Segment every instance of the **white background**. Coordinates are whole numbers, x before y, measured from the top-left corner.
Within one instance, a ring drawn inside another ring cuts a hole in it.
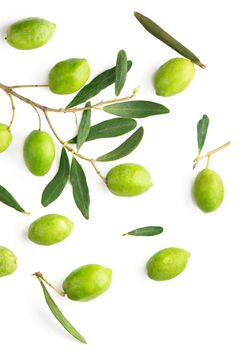
[[[91,193],[91,219],[85,221],[73,203],[70,184],[59,199],[47,208],[43,208],[40,203],[42,190],[56,172],[57,161],[45,177],[37,178],[30,174],[23,164],[22,145],[27,134],[38,127],[37,117],[29,106],[16,100],[16,120],[13,127],[14,140],[8,151],[0,155],[0,183],[9,189],[31,215],[25,216],[0,203],[0,245],[7,246],[18,255],[18,268],[16,274],[0,279],[0,313],[1,347],[5,349],[40,349],[44,348],[71,349],[87,348],[91,350],[154,349],[172,350],[227,349],[234,350],[239,348],[238,331],[238,213],[239,143],[238,104],[238,20],[237,1],[194,1],[190,0],[172,1],[92,1],[40,1],[21,0],[4,2],[0,6],[0,50],[1,54],[0,81],[6,84],[46,83],[49,70],[58,61],[72,57],[87,57],[91,67],[91,77],[114,65],[117,52],[123,48],[134,63],[122,95],[130,94],[134,87],[141,85],[138,98],[151,100],[165,104],[171,111],[170,115],[152,117],[138,122],[145,126],[145,138],[136,151],[123,160],[99,165],[104,175],[115,164],[126,162],[140,163],[150,170],[155,185],[141,197],[121,198],[112,195],[93,171],[89,164],[84,164]],[[30,275],[39,269],[50,280],[59,286],[70,271],[86,263],[99,263],[113,268],[113,283],[108,292],[89,303],[73,302],[51,293],[64,313],[87,339],[89,345],[80,344],[65,332],[51,314],[46,305],[38,281]],[[206,71],[197,67],[194,80],[186,91],[174,97],[160,98],[155,95],[151,81],[154,72],[165,61],[178,55],[147,33],[132,16],[135,9],[154,19],[196,53],[207,66]],[[225,200],[218,211],[205,215],[195,205],[191,197],[191,186],[196,173],[205,166],[204,161],[192,172],[192,161],[196,154],[196,123],[205,112],[210,118],[210,126],[205,151],[231,140],[233,145],[211,159],[211,167],[221,175],[225,186]],[[31,51],[17,51],[4,42],[6,27],[14,21],[30,16],[39,16],[57,23],[57,29],[53,38],[45,47]],[[179,277],[167,282],[155,282],[148,279],[145,272],[145,263],[152,254],[161,249],[170,246],[182,247],[191,253],[191,258],[185,271]],[[75,222],[74,232],[62,243],[47,247],[35,245],[27,239],[27,228],[35,218],[48,213],[62,213]],[[35,100],[51,106],[64,107],[72,96],[56,96],[45,90],[20,91]],[[54,114],[51,119],[62,138],[67,140],[75,134],[74,116]],[[165,230],[162,235],[150,238],[121,237],[125,231],[148,225],[162,225]],[[97,156],[113,148],[121,142],[121,138],[87,143],[82,149],[85,155]],[[0,122],[9,122],[11,112],[7,96],[1,92]],[[111,86],[93,101],[112,98],[114,91]],[[93,124],[110,117],[96,110],[92,116]],[[57,145],[57,159],[61,147]]]

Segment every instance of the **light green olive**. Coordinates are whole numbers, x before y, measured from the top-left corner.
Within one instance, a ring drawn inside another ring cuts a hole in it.
[[[6,247],[0,246],[0,277],[2,277],[11,274],[16,270],[17,266],[17,259],[14,253]]]
[[[9,146],[11,143],[12,139],[12,135],[8,125],[0,123],[0,153],[4,152]]]
[[[106,178],[106,182],[107,186],[112,193],[119,196],[134,196],[139,195],[145,192],[152,186],[152,182],[148,170],[142,166],[137,164],[129,163],[118,165],[109,171]]]
[[[60,242],[66,238],[71,232],[73,228],[74,224],[66,217],[61,215],[55,214],[49,214],[39,218],[32,223],[29,228],[28,233],[28,238],[33,242],[42,245],[51,245]]]
[[[154,84],[155,90],[157,95],[166,97],[171,96],[181,92],[189,85],[192,80],[194,76],[195,70],[194,64],[190,61],[186,59],[182,58],[175,58],[168,61],[159,68],[156,73],[154,79]]]
[[[27,167],[31,173],[37,176],[42,176],[46,174],[50,169],[55,156],[55,146],[51,136],[46,132],[41,131],[37,130],[33,130],[27,137],[24,144],[23,151],[25,163]]]
[[[146,265],[148,277],[154,280],[158,281],[162,281],[171,279],[175,277],[181,273],[185,268],[188,262],[189,256],[190,258],[190,253],[182,249],[178,248],[167,248],[162,250],[161,250],[154,255],[150,258]]]
[[[17,49],[24,50],[34,49],[42,46],[48,42],[51,38],[55,30],[56,26],[55,24],[44,19],[31,17],[32,18],[27,18],[16,22],[11,25],[7,30],[7,35],[6,39],[8,43],[12,46]]]
[[[222,181],[219,175],[214,171],[210,169],[203,169],[197,176],[194,183],[193,190],[195,200],[198,206],[202,211],[206,213],[214,211],[220,206],[223,200],[224,196],[224,186]]]
[[[63,289],[67,295],[69,299],[79,301],[88,301],[97,297],[106,291],[110,286],[112,278],[112,270],[103,266],[95,264],[90,264],[81,267],[75,270],[69,274],[66,278],[63,283]]]
[[[52,68],[49,74],[48,83],[50,89],[53,93],[60,94],[70,94],[78,90],[85,84],[89,77],[90,73],[90,68],[88,63],[86,59],[74,58],[70,58],[72,59],[65,60],[58,63]]]

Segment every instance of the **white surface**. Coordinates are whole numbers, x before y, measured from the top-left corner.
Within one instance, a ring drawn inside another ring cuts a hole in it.
[[[0,244],[11,248],[18,256],[18,269],[16,273],[0,280],[0,311],[1,347],[5,349],[40,349],[44,348],[71,349],[87,348],[93,350],[163,349],[167,350],[238,349],[238,236],[238,156],[239,152],[238,101],[238,20],[237,1],[156,1],[72,1],[63,2],[22,0],[5,2],[0,5],[1,21],[1,52],[0,81],[6,84],[46,83],[48,70],[58,61],[72,57],[85,57],[90,61],[92,76],[113,65],[118,51],[123,47],[134,62],[123,94],[130,94],[133,88],[140,85],[139,98],[162,102],[171,109],[170,115],[158,116],[142,120],[145,130],[144,140],[136,151],[123,160],[99,165],[105,175],[114,164],[125,162],[137,162],[146,166],[152,174],[154,187],[143,196],[132,198],[120,198],[109,194],[88,164],[84,164],[91,192],[91,220],[85,221],[73,203],[70,185],[61,198],[44,210],[40,203],[41,191],[55,173],[56,164],[44,178],[33,177],[25,168],[22,157],[22,144],[27,134],[37,126],[37,118],[29,106],[17,101],[16,120],[13,127],[14,139],[10,149],[0,156],[0,183],[8,188],[32,215],[24,216],[0,203]],[[87,347],[72,339],[52,316],[45,303],[40,287],[31,274],[39,269],[50,280],[59,286],[67,274],[76,267],[93,262],[112,267],[114,276],[111,289],[102,296],[88,303],[71,302],[50,292],[64,313],[88,340]],[[195,52],[207,66],[206,70],[196,69],[196,76],[190,87],[180,95],[169,98],[159,98],[154,95],[151,78],[156,68],[167,60],[178,55],[148,34],[132,16],[135,9],[154,19]],[[205,151],[231,140],[233,145],[211,159],[211,167],[222,176],[225,186],[225,199],[220,209],[207,216],[198,210],[191,199],[191,184],[197,172],[204,166],[203,161],[193,173],[192,161],[196,154],[196,123],[205,112],[211,120]],[[7,45],[4,40],[6,26],[15,21],[29,16],[43,17],[57,23],[57,30],[52,40],[44,47],[30,51],[18,51]],[[46,213],[63,213],[75,222],[74,233],[62,243],[47,248],[35,245],[26,238],[27,226],[36,218]],[[163,283],[157,283],[147,279],[144,268],[147,259],[158,250],[171,246],[181,247],[191,252],[191,258],[185,272],[173,280]],[[164,226],[165,230],[161,236],[149,238],[121,237],[122,233],[134,228],[152,224]],[[72,98],[52,95],[46,90],[21,91],[28,96],[52,106],[63,106]],[[64,140],[74,135],[74,121],[72,116],[53,115],[51,119]],[[92,142],[82,149],[85,154],[96,156],[118,144],[120,139]],[[10,114],[7,97],[1,93],[1,122],[8,122]],[[93,122],[98,122],[110,116],[94,111]],[[113,86],[103,92],[102,98],[113,98]]]

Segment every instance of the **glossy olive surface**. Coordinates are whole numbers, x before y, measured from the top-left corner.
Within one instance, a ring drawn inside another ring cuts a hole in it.
[[[1,277],[12,274],[16,269],[17,267],[17,259],[14,253],[6,247],[0,246],[0,277]]]
[[[0,124],[0,153],[4,152],[10,145],[12,141],[12,135],[8,125],[1,123]]]

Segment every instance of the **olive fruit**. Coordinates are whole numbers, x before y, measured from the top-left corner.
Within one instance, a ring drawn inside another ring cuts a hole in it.
[[[66,217],[61,215],[55,214],[49,214],[39,218],[32,223],[29,228],[28,233],[28,238],[33,242],[42,245],[51,245],[60,242],[66,238],[71,232],[73,228],[74,224]]]
[[[117,165],[110,170],[106,178],[106,182],[107,186],[112,193],[119,196],[134,196],[139,195],[145,192],[152,186],[152,182],[150,176],[150,174],[147,169],[140,165],[131,163],[127,163],[125,164]]]
[[[32,18],[27,18],[16,22],[9,26],[7,30],[7,35],[6,39],[8,43],[12,46],[17,49],[24,50],[34,49],[42,46],[48,42],[51,38],[55,30],[56,26],[55,24],[44,19],[31,17]]]
[[[175,95],[175,94],[179,93],[185,89],[189,85],[192,80],[194,76],[195,70],[194,64],[190,61],[186,59],[182,58],[175,58],[168,61],[161,66],[157,71],[154,78],[154,87],[157,95],[166,97]]]
[[[66,278],[63,283],[63,289],[68,297],[69,299],[79,301],[88,301],[97,297],[106,291],[110,286],[112,278],[112,270],[103,266],[95,264],[88,264],[77,269],[71,272]]]
[[[190,253],[182,249],[178,248],[168,248],[161,250],[151,257],[148,261],[146,266],[147,270],[148,277],[154,280],[158,281],[162,281],[171,279],[175,277],[181,273],[185,268],[188,262],[189,256],[190,258]]]
[[[224,186],[222,181],[219,175],[214,171],[210,169],[205,169],[198,173],[196,177],[193,188],[193,192],[195,200],[198,206],[202,211],[206,213],[211,212],[217,209],[221,204],[223,200],[224,196]]]
[[[31,173],[37,176],[42,176],[46,174],[50,169],[55,156],[55,146],[51,136],[46,132],[38,130],[33,130],[27,137],[24,143],[23,151],[25,163],[27,167]]]
[[[17,266],[17,259],[14,253],[6,247],[0,246],[0,277],[2,277],[11,274],[16,270]]]
[[[60,94],[70,94],[78,90],[85,84],[89,77],[90,73],[90,68],[88,63],[86,59],[75,58],[71,58],[60,62],[55,65],[51,70],[49,74],[48,83],[50,89],[53,93]]]
[[[4,152],[9,146],[12,140],[12,135],[9,126],[5,124],[0,123],[0,153]]]

